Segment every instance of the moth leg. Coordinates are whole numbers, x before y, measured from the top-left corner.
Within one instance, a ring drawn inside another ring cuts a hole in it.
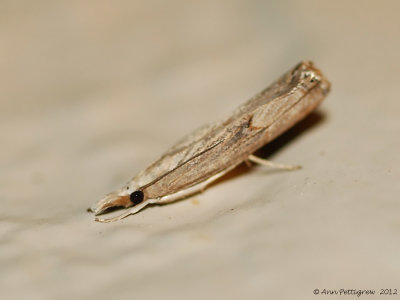
[[[244,162],[248,168],[252,167],[252,163],[248,160],[250,159],[245,159]]]
[[[170,195],[167,195],[157,199],[152,199],[149,203],[156,204],[165,204],[173,202],[190,196],[196,194],[203,192],[207,187],[210,184],[215,181],[234,168],[236,165],[233,166],[212,176],[206,180],[193,186]]]
[[[248,160],[252,162],[260,165],[277,169],[290,170],[295,170],[303,168],[299,165],[290,165],[277,163],[264,159],[258,157],[253,155],[249,155],[248,158]]]

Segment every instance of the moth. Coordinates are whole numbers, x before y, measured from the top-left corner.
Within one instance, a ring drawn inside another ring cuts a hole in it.
[[[330,91],[330,83],[318,69],[309,61],[302,61],[272,84],[239,107],[226,119],[202,127],[185,137],[171,148],[156,161],[139,173],[123,187],[107,195],[91,207],[96,216],[116,207],[131,208],[119,216],[107,219],[97,217],[95,221],[106,222],[115,221],[136,213],[148,205],[169,203],[203,191],[210,184],[243,162],[248,162],[284,169],[296,169],[296,166],[278,164],[252,155],[255,151],[274,139],[306,116],[316,108]]]

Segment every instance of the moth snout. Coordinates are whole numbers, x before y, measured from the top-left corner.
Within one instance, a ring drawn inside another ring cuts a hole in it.
[[[133,204],[130,199],[130,195],[129,194],[125,195],[121,195],[116,193],[112,193],[107,195],[102,199],[96,203],[91,207],[91,211],[96,215],[98,215],[112,208],[124,207],[126,208],[132,206]]]

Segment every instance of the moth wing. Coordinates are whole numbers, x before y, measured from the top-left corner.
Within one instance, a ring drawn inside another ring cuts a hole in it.
[[[221,122],[204,125],[181,139],[157,160],[135,176],[131,181],[134,181],[138,188],[151,182],[166,173],[174,169],[182,163],[213,146],[221,141],[221,138],[218,134]]]
[[[164,155],[170,155],[177,152],[181,151],[183,148],[187,148],[189,145],[194,144],[202,139],[207,136],[210,136],[211,132],[215,131],[221,124],[221,122],[217,122],[213,123],[204,125],[199,128],[198,128],[191,133],[186,135],[169,149]]]

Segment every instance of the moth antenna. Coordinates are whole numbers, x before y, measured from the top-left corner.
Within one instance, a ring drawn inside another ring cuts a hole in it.
[[[103,223],[107,223],[117,221],[122,219],[130,215],[134,214],[138,212],[142,209],[149,204],[149,201],[145,201],[135,206],[126,212],[118,216],[111,218],[101,218],[97,217],[96,216],[95,221]]]
[[[95,221],[103,223],[107,223],[117,221],[122,219],[130,215],[132,213],[129,211],[125,213],[115,217],[111,218],[101,218],[97,217],[96,216]]]

